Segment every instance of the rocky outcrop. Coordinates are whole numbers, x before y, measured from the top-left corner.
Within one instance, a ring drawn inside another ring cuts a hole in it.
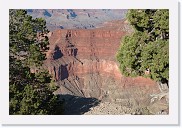
[[[54,31],[49,34],[50,48],[46,55],[47,59],[44,63],[43,67],[49,70],[49,73],[53,75],[55,80],[57,84],[60,88],[54,94],[64,94],[77,96],[89,98],[90,97],[96,98],[104,102],[110,102],[124,105],[132,108],[138,106],[150,106],[150,94],[157,93],[160,91],[158,88],[156,83],[150,79],[141,77],[131,78],[122,76],[119,70],[117,60],[116,62],[115,56],[120,45],[121,38],[127,34],[129,34],[129,27],[126,22],[122,21],[116,21],[112,23],[106,23],[105,27],[97,29],[89,29],[91,30],[83,29],[63,29]]]
[[[86,30],[88,29],[67,30],[63,29],[65,30],[59,30],[49,33],[50,47],[50,48],[46,55],[47,59],[45,63],[45,65],[51,65],[53,66],[48,66],[50,73],[53,72],[54,68],[58,71],[61,68],[59,67],[54,66],[54,64],[58,65],[62,64],[62,69],[66,64],[66,68],[70,76],[74,75],[78,75],[98,72],[102,74],[103,73],[107,73],[116,76],[116,78],[121,78],[121,74],[118,68],[118,66],[115,59],[115,55],[120,44],[120,39],[121,41],[122,36],[126,34],[126,31],[117,30],[113,29],[102,29]],[[54,72],[53,74],[55,77],[57,81],[60,77],[58,72]]]

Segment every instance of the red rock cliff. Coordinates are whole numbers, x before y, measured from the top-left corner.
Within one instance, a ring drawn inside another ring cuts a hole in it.
[[[109,86],[109,82],[104,82],[113,78],[115,82],[110,85],[115,85],[123,87],[126,86],[155,86],[156,84],[155,82],[149,79],[144,78],[140,77],[134,78],[129,78],[123,77],[119,70],[117,62],[115,58],[116,53],[120,45],[121,38],[129,32],[125,31],[127,26],[125,22],[121,21],[122,22],[106,23],[108,27],[101,28],[95,29],[88,29],[90,30],[85,29],[67,30],[63,29],[54,31],[49,34],[50,48],[48,52],[46,53],[47,59],[44,64],[44,68],[47,68],[54,77],[60,87],[62,87],[60,93],[69,92],[73,94],[80,95],[88,97],[92,96],[93,97],[100,97],[101,93],[105,87],[105,86]],[[152,89],[146,91],[153,91]],[[96,92],[100,94],[97,96]],[[94,84],[93,81],[97,81]],[[69,90],[71,87],[71,91]]]

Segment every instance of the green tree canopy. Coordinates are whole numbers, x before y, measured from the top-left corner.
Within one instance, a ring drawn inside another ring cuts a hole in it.
[[[48,46],[48,39],[45,35],[48,31],[46,28],[46,23],[44,19],[38,18],[34,19],[30,16],[29,16],[25,10],[10,10],[9,13],[9,73],[10,71],[9,80],[9,114],[22,114],[26,115],[45,114],[62,114],[63,110],[63,103],[57,98],[60,98],[52,93],[56,89],[55,85],[54,87],[50,86],[51,82],[51,77],[48,72],[39,68],[39,71],[36,73],[29,72],[31,67],[41,67],[44,59],[45,61],[45,56],[44,52],[48,49],[47,44]],[[39,38],[37,33],[39,33],[39,37],[42,39]]]
[[[16,57],[21,58],[21,62],[26,65],[30,65],[39,66],[41,65],[43,60],[45,60],[45,54],[42,53],[48,49],[47,44],[48,46],[48,38],[46,37],[41,40],[38,39],[37,33],[41,33],[39,34],[43,37],[48,31],[46,28],[46,23],[44,19],[40,18],[33,19],[30,15],[27,15],[27,12],[24,10],[10,10],[9,13],[9,41],[10,51],[10,55]]]
[[[121,45],[118,51],[117,55],[117,59],[120,64],[120,69],[122,73],[126,76],[141,76],[148,77],[156,81],[162,82],[164,83],[168,83],[169,77],[169,10],[163,9],[159,10],[145,9],[137,9],[133,10],[129,10],[127,14],[127,19],[134,29],[134,31],[132,34],[127,36],[122,40]]]

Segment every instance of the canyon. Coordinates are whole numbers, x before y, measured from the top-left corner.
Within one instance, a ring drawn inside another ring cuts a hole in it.
[[[81,29],[94,29],[102,26],[103,23],[107,21],[118,20],[124,19],[127,11],[127,9],[27,9],[28,14],[32,16],[34,18],[38,18],[40,17],[46,20],[46,25],[49,30],[52,31],[56,29],[74,29],[72,28]]]
[[[150,95],[160,93],[160,90],[156,82],[148,78],[138,77],[126,77],[122,75],[119,69],[119,65],[115,57],[120,46],[122,38],[126,35],[131,33],[132,29],[125,20],[116,20],[111,22],[104,22],[103,27],[92,29],[59,29],[48,33],[49,41],[49,49],[46,55],[46,59],[43,65],[43,68],[48,69],[49,73],[53,75],[56,85],[60,88],[54,92],[54,94],[63,96],[67,95],[67,97],[63,99],[74,106],[73,101],[74,103],[75,99],[69,97],[70,96],[88,98],[94,98],[93,106],[99,107],[97,106],[102,105],[106,104],[106,107],[115,105],[113,106],[116,107],[111,110],[117,109],[113,112],[110,111],[106,112],[100,112],[107,110],[94,108],[87,110],[91,112],[85,112],[80,114],[132,114],[132,113],[136,114],[136,111],[142,111],[138,114],[147,114],[143,110],[147,110],[148,114],[155,114],[160,111],[168,108],[168,105],[166,103],[162,104],[161,102],[166,102],[164,101],[156,101],[152,104]],[[67,114],[75,114],[70,112],[72,108],[67,107]],[[32,68],[31,71],[36,71],[36,68]],[[97,101],[97,105],[95,104]],[[118,108],[122,108],[122,110]],[[91,111],[96,110],[93,112]]]

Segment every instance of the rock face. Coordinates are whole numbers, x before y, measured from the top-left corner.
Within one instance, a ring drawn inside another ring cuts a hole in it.
[[[89,98],[90,97],[96,98],[104,102],[114,102],[114,104],[121,104],[132,109],[139,107],[146,106],[150,105],[150,94],[157,93],[159,92],[159,90],[156,83],[150,79],[141,77],[131,78],[122,76],[119,70],[117,60],[116,62],[115,56],[120,45],[121,38],[125,35],[129,33],[127,24],[123,21],[117,21],[110,23],[106,23],[106,26],[102,28],[89,30],[85,29],[63,29],[54,31],[49,33],[50,47],[49,51],[46,53],[47,59],[44,63],[43,67],[49,70],[49,73],[53,75],[55,80],[57,84],[60,88],[54,94],[71,95]]]

